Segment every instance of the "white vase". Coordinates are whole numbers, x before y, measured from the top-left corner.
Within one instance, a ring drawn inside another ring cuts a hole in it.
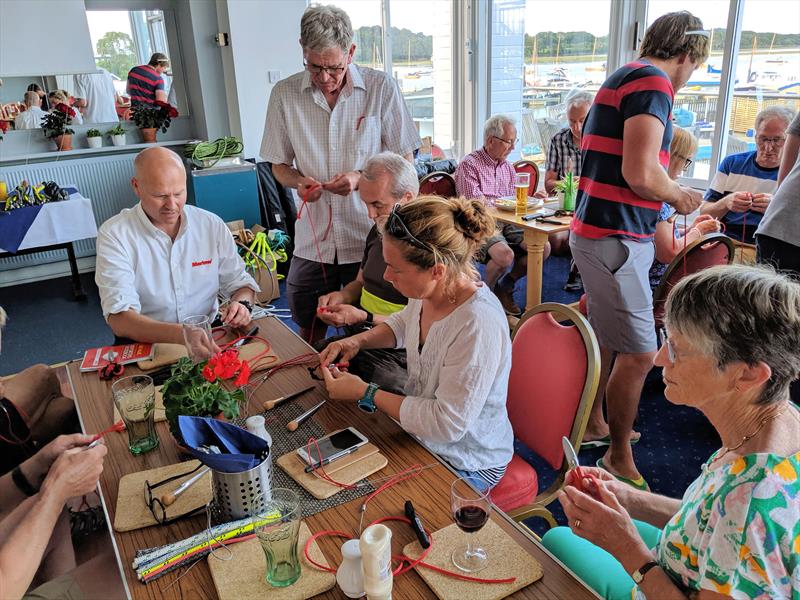
[[[111,135],[112,143],[115,146],[122,146],[126,145],[126,138],[125,134],[122,134],[118,135]]]
[[[89,148],[98,148],[102,147],[102,137],[97,136],[99,137],[87,137],[87,143]]]
[[[362,571],[361,558],[361,554],[358,539],[350,539],[342,545],[341,551],[343,559],[336,573],[336,581],[343,593],[349,598],[360,598],[365,595]]]

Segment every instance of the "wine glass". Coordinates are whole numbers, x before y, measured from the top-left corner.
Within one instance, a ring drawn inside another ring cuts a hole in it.
[[[474,542],[474,534],[482,528],[488,520],[492,505],[489,493],[491,488],[483,479],[475,477],[463,477],[454,481],[451,486],[451,508],[455,522],[460,529],[468,534],[466,546],[457,547],[452,554],[452,562],[459,569],[466,572],[476,572],[486,567],[488,563],[488,557],[486,551]]]

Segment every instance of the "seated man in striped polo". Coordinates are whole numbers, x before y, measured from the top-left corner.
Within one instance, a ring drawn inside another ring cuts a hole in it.
[[[756,150],[730,155],[724,158],[705,196],[701,211],[722,221],[726,225],[725,233],[734,239],[750,244],[755,244],[754,234],[777,187],[777,181],[786,135],[786,130],[795,114],[790,108],[782,106],[771,106],[757,113],[755,124]]]
[[[132,107],[138,104],[155,104],[156,101],[167,102],[167,96],[162,76],[169,68],[169,60],[166,55],[156,52],[151,57],[147,65],[134,66],[128,73],[126,91],[131,100]]]

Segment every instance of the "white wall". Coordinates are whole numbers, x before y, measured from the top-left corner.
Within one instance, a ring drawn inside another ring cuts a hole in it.
[[[228,87],[228,105],[238,107],[238,123],[244,144],[246,157],[258,157],[264,129],[268,99],[274,84],[269,82],[269,71],[278,71],[281,79],[302,70],[302,53],[298,42],[301,16],[307,5],[306,0],[271,0],[267,2],[255,2],[251,0],[227,0],[224,6],[218,3],[218,13],[227,12],[227,24],[230,36],[230,48],[223,49],[223,59]],[[234,117],[234,111],[231,107],[230,115]],[[236,127],[232,125],[231,130],[236,132]],[[229,76],[232,68],[233,77]]]

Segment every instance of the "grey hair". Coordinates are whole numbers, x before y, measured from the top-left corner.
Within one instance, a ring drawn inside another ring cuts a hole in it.
[[[304,50],[321,51],[337,46],[346,52],[351,48],[353,37],[353,30],[350,19],[345,11],[335,6],[314,4],[306,9],[301,19],[301,26],[300,43]]]
[[[594,95],[587,91],[580,91],[575,93],[568,96],[566,100],[566,110],[569,111],[573,107],[582,105],[586,104],[591,105],[594,100]]]
[[[34,106],[34,105],[39,97],[37,92],[33,91],[27,91],[24,95],[24,104],[29,107]]]
[[[760,111],[757,115],[755,121],[754,129],[757,130],[763,122],[769,119],[777,118],[784,121],[784,125],[787,129],[793,119],[795,114],[793,110],[785,106],[770,106]]]
[[[486,142],[490,137],[495,136],[502,138],[505,125],[510,124],[516,128],[516,121],[508,115],[498,114],[490,117],[484,124],[484,142]]]
[[[733,265],[711,267],[682,279],[672,290],[666,302],[665,321],[669,329],[677,331],[691,339],[694,346],[716,359],[719,370],[734,362],[743,362],[751,366],[763,362],[770,367],[772,374],[755,403],[763,405],[772,404],[788,397],[790,383],[800,375],[800,283],[766,266],[752,266]]]
[[[374,182],[384,173],[390,177],[392,182],[390,193],[394,199],[399,200],[408,192],[414,198],[419,194],[419,181],[416,171],[409,161],[395,153],[386,151],[373,156],[367,161],[362,170],[362,176],[370,182]]]

